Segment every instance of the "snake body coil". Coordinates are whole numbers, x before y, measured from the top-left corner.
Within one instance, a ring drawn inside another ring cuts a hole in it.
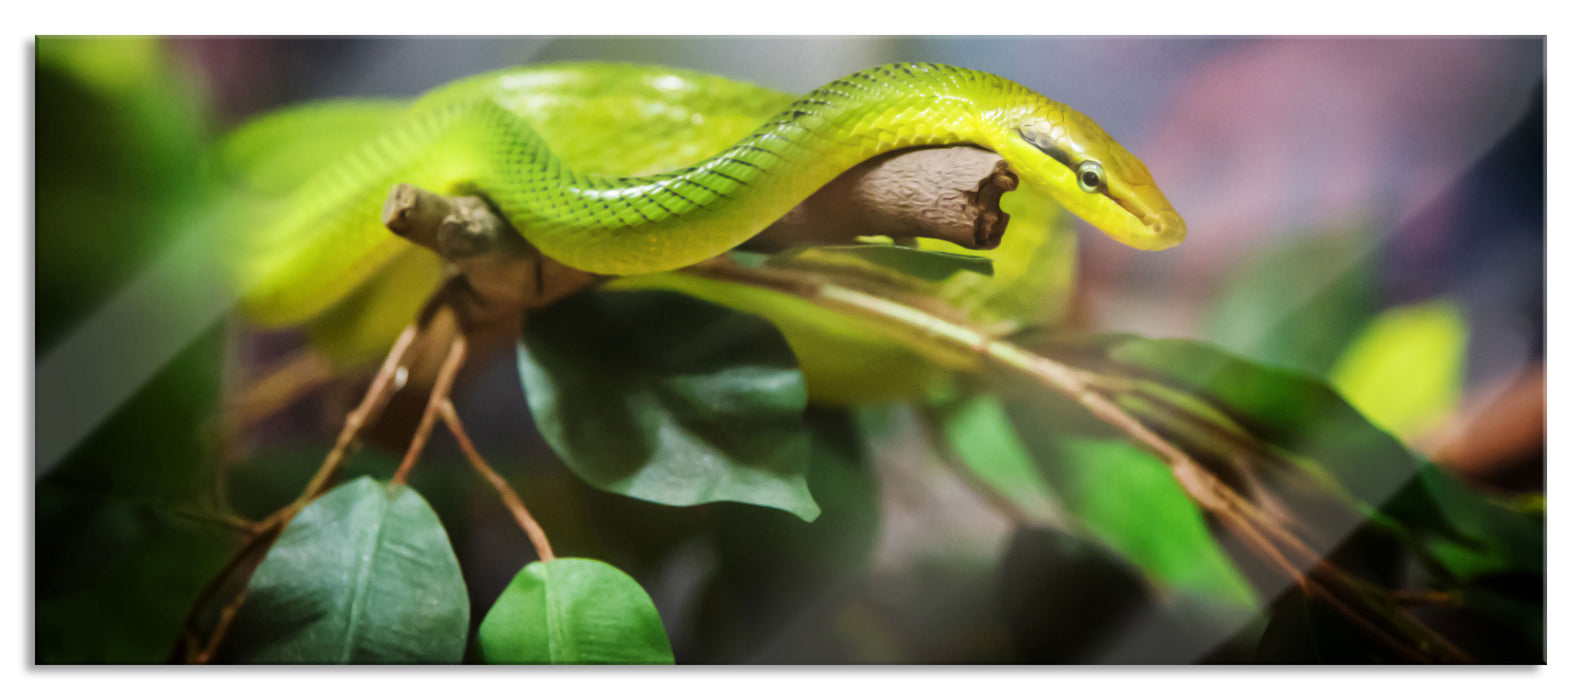
[[[943,65],[895,63],[841,78],[796,99],[744,137],[685,166],[654,174],[596,172],[567,165],[576,137],[560,127],[556,144],[545,139],[532,117],[542,102],[572,93],[591,110],[635,104],[624,96],[634,92],[685,93],[651,103],[672,106],[692,100],[730,99],[730,81],[684,72],[609,66],[567,74],[553,67],[508,70],[469,78],[438,89],[385,123],[379,135],[337,159],[268,208],[253,212],[239,260],[246,306],[261,323],[292,323],[314,315],[349,292],[398,252],[403,242],[368,225],[392,184],[404,181],[437,191],[483,193],[542,253],[574,267],[601,274],[629,275],[675,269],[718,255],[747,240],[840,173],[877,154],[914,146],[973,145],[997,151],[1028,184],[1122,242],[1150,250],[1176,244],[1185,228],[1141,163],[1083,115],[997,75]],[[698,120],[719,110],[699,109],[691,120],[698,129],[709,128]],[[774,99],[775,93],[760,90],[755,99]],[[666,138],[634,127],[640,137]],[[621,138],[606,131],[588,138]]]

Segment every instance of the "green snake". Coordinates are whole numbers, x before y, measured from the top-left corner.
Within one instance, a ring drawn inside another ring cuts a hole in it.
[[[277,196],[238,208],[241,245],[236,256],[245,308],[256,321],[275,326],[312,319],[368,282],[410,246],[378,228],[376,215],[393,182],[406,182],[440,192],[481,193],[542,253],[570,266],[601,274],[632,275],[676,269],[716,256],[746,241],[842,172],[877,154],[917,146],[973,145],[998,152],[1031,190],[1042,192],[1116,240],[1140,249],[1161,249],[1180,243],[1186,229],[1142,163],[1085,116],[1000,76],[952,66],[908,63],[883,66],[841,78],[788,102],[781,93],[691,71],[610,64],[569,64],[509,69],[467,78],[435,90],[409,105],[379,102],[330,103],[287,112],[244,129],[225,145],[257,190]]]

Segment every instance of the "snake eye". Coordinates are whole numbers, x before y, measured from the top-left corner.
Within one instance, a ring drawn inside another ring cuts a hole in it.
[[[1086,161],[1077,167],[1077,174],[1080,187],[1085,191],[1091,193],[1097,193],[1104,189],[1106,180],[1103,167],[1097,161]]]

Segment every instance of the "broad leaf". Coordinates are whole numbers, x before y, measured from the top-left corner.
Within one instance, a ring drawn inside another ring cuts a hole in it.
[[[285,529],[254,574],[226,655],[234,660],[255,663],[457,663],[463,660],[470,612],[465,584],[443,527],[422,497],[406,486],[382,483],[363,477],[330,491],[303,510]]]
[[[593,559],[561,558],[529,564],[515,577],[485,617],[479,630],[479,649],[485,661],[495,664],[668,664],[675,663],[666,633],[651,599],[638,583],[617,568]]]
[[[1024,663],[1050,664],[1091,662],[1124,631],[1128,619],[1149,606],[1150,587],[1139,569],[1104,546],[1052,528],[1020,528],[1010,538],[999,569],[1002,614]]]
[[[1041,473],[1034,459],[1017,435],[1003,405],[991,396],[979,395],[946,405],[940,410],[938,426],[951,450],[975,476],[1029,516],[1045,522],[1053,522],[1058,515],[1058,499]]]
[[[663,292],[594,292],[571,298],[528,320],[517,350],[521,377],[539,432],[573,471],[595,487],[650,501],[683,506],[715,501],[736,501],[779,508],[811,521],[820,512],[807,488],[808,438],[802,422],[807,392],[794,355],[774,327],[761,319],[681,295]]]
[[[1256,601],[1251,587],[1221,549],[1200,510],[1182,490],[1163,461],[1125,441],[1095,439],[1061,432],[1034,423],[1024,412],[1019,423],[1030,448],[1039,456],[1047,475],[1072,517],[1105,543],[1138,565],[1145,572],[1168,586],[1228,605],[1250,606]]]

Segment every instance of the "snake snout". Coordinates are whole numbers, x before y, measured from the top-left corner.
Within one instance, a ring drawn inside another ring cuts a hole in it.
[[[1186,235],[1186,225],[1183,218],[1173,210],[1168,209],[1150,214],[1143,222],[1150,234],[1152,245],[1151,249],[1156,250],[1172,247],[1180,243]]]

